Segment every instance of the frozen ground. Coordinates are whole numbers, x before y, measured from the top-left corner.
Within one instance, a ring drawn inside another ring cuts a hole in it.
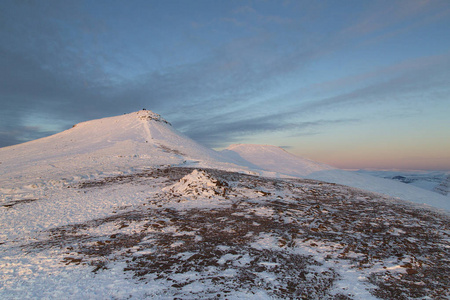
[[[0,299],[26,298],[113,299],[141,298],[160,299],[396,299],[443,299],[450,296],[450,225],[448,216],[348,187],[311,180],[293,179],[273,179],[211,169],[202,170],[179,167],[170,167],[80,182],[55,190],[45,198],[10,203],[0,208],[3,237],[0,262],[2,266]]]

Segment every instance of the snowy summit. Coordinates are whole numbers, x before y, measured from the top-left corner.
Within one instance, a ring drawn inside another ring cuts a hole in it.
[[[160,115],[148,110],[144,110],[146,109],[143,110],[138,112],[139,118],[139,119],[144,120],[160,122],[170,125],[172,125],[160,116]]]

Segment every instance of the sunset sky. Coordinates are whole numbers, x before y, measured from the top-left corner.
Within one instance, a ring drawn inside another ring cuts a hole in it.
[[[292,153],[342,168],[411,169],[450,170],[450,0],[329,1],[303,0],[283,1],[147,1],[80,1],[17,1],[1,0],[0,8],[0,147],[21,143],[62,131],[81,121],[124,114],[146,108],[160,114],[177,129],[205,146],[220,149],[234,143],[254,143],[281,146]]]

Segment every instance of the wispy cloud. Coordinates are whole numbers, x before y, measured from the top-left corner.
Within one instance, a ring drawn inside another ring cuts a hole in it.
[[[343,109],[347,110],[361,108],[355,112],[360,114],[362,110],[370,114],[374,105],[390,110],[385,111],[384,115],[399,116],[398,105],[403,106],[402,115],[426,106],[448,100],[448,95],[450,91],[450,53],[441,55],[430,56],[411,59],[395,64],[358,74],[310,85],[288,93],[277,96],[273,99],[267,100],[267,102],[276,102],[281,104],[294,114],[300,116],[320,114],[324,112],[330,112],[337,109]]]
[[[441,22],[445,26],[447,20],[450,15],[450,7],[448,1],[444,0],[429,1],[421,0],[401,0],[397,1],[383,1],[361,2],[357,3],[363,7],[359,13],[353,18],[349,18],[347,24],[341,28],[336,28],[336,33],[330,38],[333,40],[332,44],[337,48],[344,48],[355,49],[358,47],[370,47],[374,45],[380,45],[387,40],[413,32],[418,29]]]
[[[383,109],[392,108],[392,104],[411,105],[420,110],[420,103],[427,101],[448,101],[450,60],[440,47],[434,57],[429,53],[409,55],[404,62],[392,64],[393,59],[384,59],[388,51],[371,56],[371,46],[379,46],[394,35],[401,40],[405,32],[444,21],[449,7],[442,1],[390,1],[339,3],[332,1],[294,1],[281,4],[275,2],[221,2],[212,6],[208,1],[178,5],[137,1],[129,5],[122,2],[82,1],[20,2],[8,0],[0,3],[0,99],[2,106],[0,113],[0,137],[4,145],[42,136],[84,120],[120,114],[143,108],[151,109],[161,114],[184,133],[209,146],[220,147],[235,142],[241,142],[253,135],[278,134],[286,138],[285,145],[297,136],[319,134],[337,126],[361,123],[371,118],[377,103]],[[344,72],[353,62],[353,53],[363,55],[360,61],[369,62],[363,71]],[[399,115],[401,110],[397,108],[384,114]]]
[[[297,71],[315,57],[322,46],[313,44],[306,45],[293,40],[288,50],[275,46],[282,41],[272,32],[265,30],[254,32],[252,28],[261,24],[277,23],[282,26],[292,20],[262,12],[250,7],[239,9],[227,17],[243,20],[248,31],[246,35],[233,34],[225,43],[212,42],[208,53],[188,63],[161,65],[147,71],[129,75],[122,74],[126,61],[131,61],[133,47],[119,48],[110,53],[101,42],[112,36],[111,27],[101,19],[97,20],[82,10],[83,5],[57,3],[53,6],[33,2],[29,5],[10,2],[8,9],[14,9],[15,18],[23,20],[23,24],[8,17],[1,34],[7,42],[0,46],[1,57],[0,90],[3,100],[10,103],[9,107],[22,112],[43,111],[48,115],[53,114],[56,120],[70,119],[76,122],[87,119],[116,114],[143,107],[170,114],[174,107],[184,112],[177,116],[184,120],[186,111],[193,121],[207,111],[215,115],[217,110],[233,110],[233,106],[244,101],[252,101],[280,83],[284,77]],[[164,46],[157,49],[166,60],[169,52],[183,53],[176,49]],[[23,127],[26,113],[9,121]],[[194,26],[192,30],[205,30],[204,27]],[[14,113],[4,110],[3,115]],[[110,46],[118,46],[109,40]],[[138,56],[136,60],[146,60]],[[184,37],[191,36],[188,32]],[[160,43],[164,45],[165,38]],[[3,15],[9,10],[5,9]]]
[[[57,133],[56,131],[52,131],[46,130],[38,126],[17,126],[15,123],[14,126],[8,127],[2,126],[2,130],[0,130],[0,147],[4,147],[21,143],[31,140],[37,139],[46,136]]]
[[[382,30],[382,29],[387,28],[413,18],[420,14],[423,14],[426,10],[434,8],[439,1],[407,0],[401,0],[397,1],[389,1],[388,6],[386,1],[380,1],[368,2],[368,6],[364,13],[362,13],[359,17],[355,19],[355,22],[342,31],[343,34],[358,35],[364,35]]]
[[[264,23],[286,24],[290,24],[294,23],[294,20],[290,18],[282,17],[278,15],[269,14],[265,14],[258,11],[254,8],[254,7],[246,5],[248,6],[241,6],[234,10],[234,14],[244,18],[250,21],[253,20]]]
[[[328,126],[356,123],[361,120],[355,119],[339,119],[308,121],[302,121],[294,118],[295,112],[282,112],[280,113],[269,113],[262,117],[258,116],[252,118],[226,117],[221,116],[213,121],[208,121],[200,120],[185,124],[185,130],[188,135],[195,140],[209,147],[224,147],[240,139],[266,133],[283,133],[290,137],[317,134],[322,130]]]
[[[394,103],[403,101],[407,101],[409,105],[442,100],[446,98],[450,89],[450,55],[440,55],[407,61],[399,64],[380,69],[374,72],[358,75],[359,76],[339,80],[338,82],[328,83],[332,86],[338,84],[348,84],[359,81],[364,82],[367,78],[372,80],[368,82],[365,82],[363,87],[354,89],[352,92],[345,93],[304,104],[301,109],[306,110],[316,109],[322,107],[332,107],[345,105],[366,104],[385,102]]]

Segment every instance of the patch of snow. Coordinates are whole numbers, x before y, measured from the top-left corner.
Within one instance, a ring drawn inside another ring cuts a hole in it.
[[[224,186],[221,186],[218,180],[213,179],[211,176],[204,171],[199,171],[195,169],[193,172],[185,176],[173,185],[163,188],[162,191],[169,193],[176,197],[190,197],[197,198],[201,197],[210,199],[216,196],[223,195],[225,192]]]

